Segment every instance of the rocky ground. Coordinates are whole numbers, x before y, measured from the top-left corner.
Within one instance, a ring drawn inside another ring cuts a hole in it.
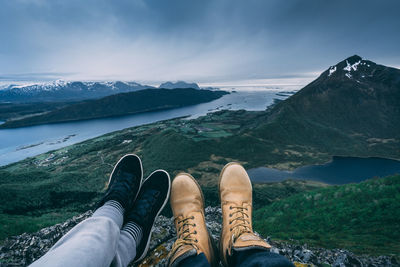
[[[340,249],[328,249],[308,247],[307,245],[295,245],[284,242],[273,241],[268,238],[268,242],[272,245],[271,251],[285,256],[295,263],[296,266],[336,266],[340,267],[349,266],[400,266],[400,263],[393,257],[385,256],[373,257],[366,255],[356,255],[348,251]],[[56,241],[78,223],[91,215],[91,210],[78,216],[72,218],[64,223],[45,228],[35,233],[29,234],[24,234],[6,239],[0,247],[0,267],[11,266],[26,266],[43,255]],[[160,215],[155,224],[151,242],[148,257],[144,259],[140,266],[166,266],[167,255],[174,241],[175,231],[172,219]],[[207,226],[217,243],[221,229],[221,209],[214,207],[206,207],[206,216]]]

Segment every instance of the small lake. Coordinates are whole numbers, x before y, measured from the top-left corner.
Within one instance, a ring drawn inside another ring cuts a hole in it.
[[[330,184],[336,184],[357,183],[373,177],[384,177],[386,176],[400,173],[400,161],[381,158],[372,158],[342,157],[334,156],[332,161],[321,165],[311,165],[298,168],[293,171],[283,171],[271,168],[261,167],[248,170],[248,173],[251,179],[255,183],[262,183],[282,181],[288,179],[298,179],[319,181]]]
[[[89,120],[63,123],[51,124],[0,130],[0,166],[14,162],[52,150],[67,146],[111,132],[131,127],[184,116],[190,116],[190,118],[195,118],[213,112],[220,110],[237,110],[241,109],[257,111],[258,110],[264,110],[273,103],[274,99],[286,99],[291,94],[280,94],[280,90],[260,90],[258,91],[238,91],[224,96],[216,100],[210,102],[179,108],[117,117]]]

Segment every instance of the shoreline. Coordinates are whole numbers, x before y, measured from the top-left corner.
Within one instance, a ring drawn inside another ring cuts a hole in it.
[[[223,106],[223,110],[227,110],[227,104],[233,104],[228,106],[231,111],[243,109],[250,111],[262,111],[272,104],[277,92],[267,91],[259,92],[240,92],[236,94],[227,94],[213,101],[179,108],[128,115],[109,118],[104,118],[80,121],[38,125],[18,128],[0,129],[0,137],[4,142],[0,149],[0,166],[4,166],[44,153],[91,139],[113,132],[129,128],[182,117],[195,118],[209,114],[209,113],[221,111],[221,109],[215,110],[216,107]],[[52,143],[62,139],[67,136],[73,134],[77,134],[61,145],[59,144],[50,146],[46,143]],[[26,147],[43,142],[43,144],[34,148],[22,150],[23,154],[16,153],[16,149],[22,147]],[[241,103],[240,100],[244,97],[248,99],[249,103]]]

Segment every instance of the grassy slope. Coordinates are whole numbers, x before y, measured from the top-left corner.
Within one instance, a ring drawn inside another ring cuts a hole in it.
[[[400,175],[379,179],[373,179],[357,184],[350,184],[338,186],[333,186],[304,193],[296,194],[255,211],[254,216],[254,228],[263,235],[286,240],[293,239],[305,243],[332,248],[346,248],[358,253],[373,254],[393,254],[400,255],[400,230],[399,226],[400,210]]]

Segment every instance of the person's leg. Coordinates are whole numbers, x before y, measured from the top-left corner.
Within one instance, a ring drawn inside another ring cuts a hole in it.
[[[294,266],[280,255],[269,252],[270,245],[254,233],[252,227],[252,187],[251,182],[244,168],[239,163],[229,163],[221,170],[219,185],[222,214],[222,230],[220,243],[221,261],[226,266]]]
[[[251,250],[240,251],[234,252],[232,258],[232,266],[243,267],[251,266],[256,267],[254,266],[265,267],[294,267],[294,264],[289,261],[288,259],[283,256],[278,254],[263,250],[255,249],[249,249]]]
[[[133,236],[130,232],[125,229],[121,230],[120,235],[120,237],[118,241],[118,246],[113,260],[111,264],[111,266],[116,267],[128,266],[128,265],[136,256],[137,245],[140,241],[142,237],[142,233],[140,228],[135,228],[135,236]]]
[[[208,262],[207,258],[204,253],[200,253],[200,254],[192,256],[190,256],[182,260],[178,265],[180,267],[210,267],[210,263]]]
[[[33,263],[31,266],[108,266],[114,256],[118,240],[120,235],[120,231],[123,221],[123,210],[118,202],[113,203],[108,202],[101,207],[90,217],[77,225],[64,236],[42,257]],[[118,204],[120,207],[116,207]]]
[[[136,263],[141,261],[146,255],[148,250],[151,237],[151,231],[156,218],[166,204],[169,197],[170,189],[171,185],[170,178],[167,172],[162,170],[158,170],[154,172],[144,181],[137,198],[131,210],[127,211],[126,222],[122,229],[115,256],[111,265],[114,266],[126,266],[132,261]]]
[[[115,254],[120,236],[120,230],[123,224],[125,210],[129,209],[136,197],[140,187],[142,178],[142,169],[140,159],[134,155],[127,155],[120,160],[115,167],[110,177],[108,188],[105,195],[99,204],[99,208],[94,213],[91,217],[80,223],[73,228],[64,236],[42,257],[33,263],[31,266],[109,266]]]
[[[169,255],[168,265],[171,267],[180,266],[187,266],[192,264],[196,266],[204,266],[215,265],[216,261],[212,240],[208,232],[205,222],[204,205],[204,201],[200,187],[194,178],[190,174],[183,173],[177,175],[173,181],[171,191],[171,197],[170,201],[175,221],[175,226],[177,234],[177,238]]]

